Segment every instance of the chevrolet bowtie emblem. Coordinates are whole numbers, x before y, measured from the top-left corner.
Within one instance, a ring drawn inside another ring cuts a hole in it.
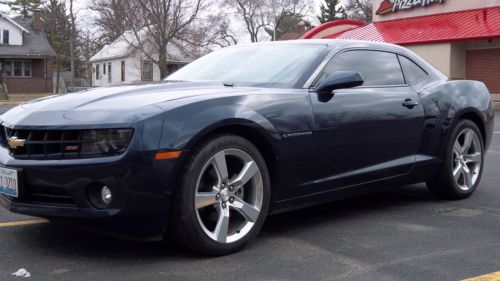
[[[10,148],[13,149],[17,149],[19,147],[23,147],[25,144],[26,140],[22,139],[18,139],[19,138],[15,137],[16,136],[8,138],[8,143]]]

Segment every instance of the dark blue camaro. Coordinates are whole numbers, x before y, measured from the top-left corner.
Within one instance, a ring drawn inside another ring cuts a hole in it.
[[[259,44],[227,48],[201,58],[157,84],[120,86],[45,98],[21,105],[0,116],[0,203],[13,212],[43,217],[127,237],[142,238],[161,237],[167,233],[191,249],[205,254],[218,255],[237,251],[256,236],[268,214],[409,183],[426,182],[432,192],[440,197],[452,199],[466,198],[476,190],[480,182],[485,154],[492,137],[494,111],[488,90],[483,83],[474,81],[451,81],[429,64],[407,49],[393,45],[358,41],[309,40]]]

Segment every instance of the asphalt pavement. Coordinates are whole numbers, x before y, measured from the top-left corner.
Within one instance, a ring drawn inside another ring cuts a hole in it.
[[[117,280],[121,281],[138,280],[372,280],[459,280],[500,271],[500,134],[497,133],[486,159],[485,170],[479,189],[471,198],[461,201],[442,201],[434,199],[423,184],[400,187],[394,190],[336,202],[269,217],[258,239],[242,252],[230,256],[215,258],[204,258],[179,250],[174,243],[148,242],[132,242],[50,223],[30,223],[18,226],[19,222],[37,219],[12,214],[0,208],[0,280],[19,280],[11,274],[24,267],[31,275],[30,280]],[[496,117],[496,132],[500,132],[500,110]],[[0,113],[8,108],[0,106]]]

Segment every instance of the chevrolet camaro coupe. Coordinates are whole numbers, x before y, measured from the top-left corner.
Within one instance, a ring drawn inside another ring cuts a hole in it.
[[[20,105],[0,116],[0,203],[11,212],[42,217],[129,238],[148,239],[164,237],[180,243],[190,249],[206,255],[225,255],[241,249],[256,237],[269,214],[413,183],[426,182],[431,192],[440,198],[461,199],[470,196],[478,187],[482,174],[485,154],[492,139],[494,109],[486,85],[476,81],[452,81],[411,51],[395,45],[357,41],[321,40],[283,41],[225,48],[202,57],[156,84],[116,86],[40,99]]]

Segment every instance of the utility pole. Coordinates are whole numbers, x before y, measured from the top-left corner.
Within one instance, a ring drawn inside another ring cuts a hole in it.
[[[70,0],[69,2],[70,6],[70,18],[71,22],[70,33],[70,73],[71,71],[70,78],[70,85],[72,89],[73,92],[74,89],[75,67],[75,49],[74,51],[75,45],[75,37],[76,33],[75,28],[75,16],[73,10],[73,4],[74,0]]]
[[[273,31],[273,41],[276,41],[276,33],[278,26],[277,28],[277,23],[276,6],[276,0],[274,0],[272,1],[273,17],[274,22]]]

